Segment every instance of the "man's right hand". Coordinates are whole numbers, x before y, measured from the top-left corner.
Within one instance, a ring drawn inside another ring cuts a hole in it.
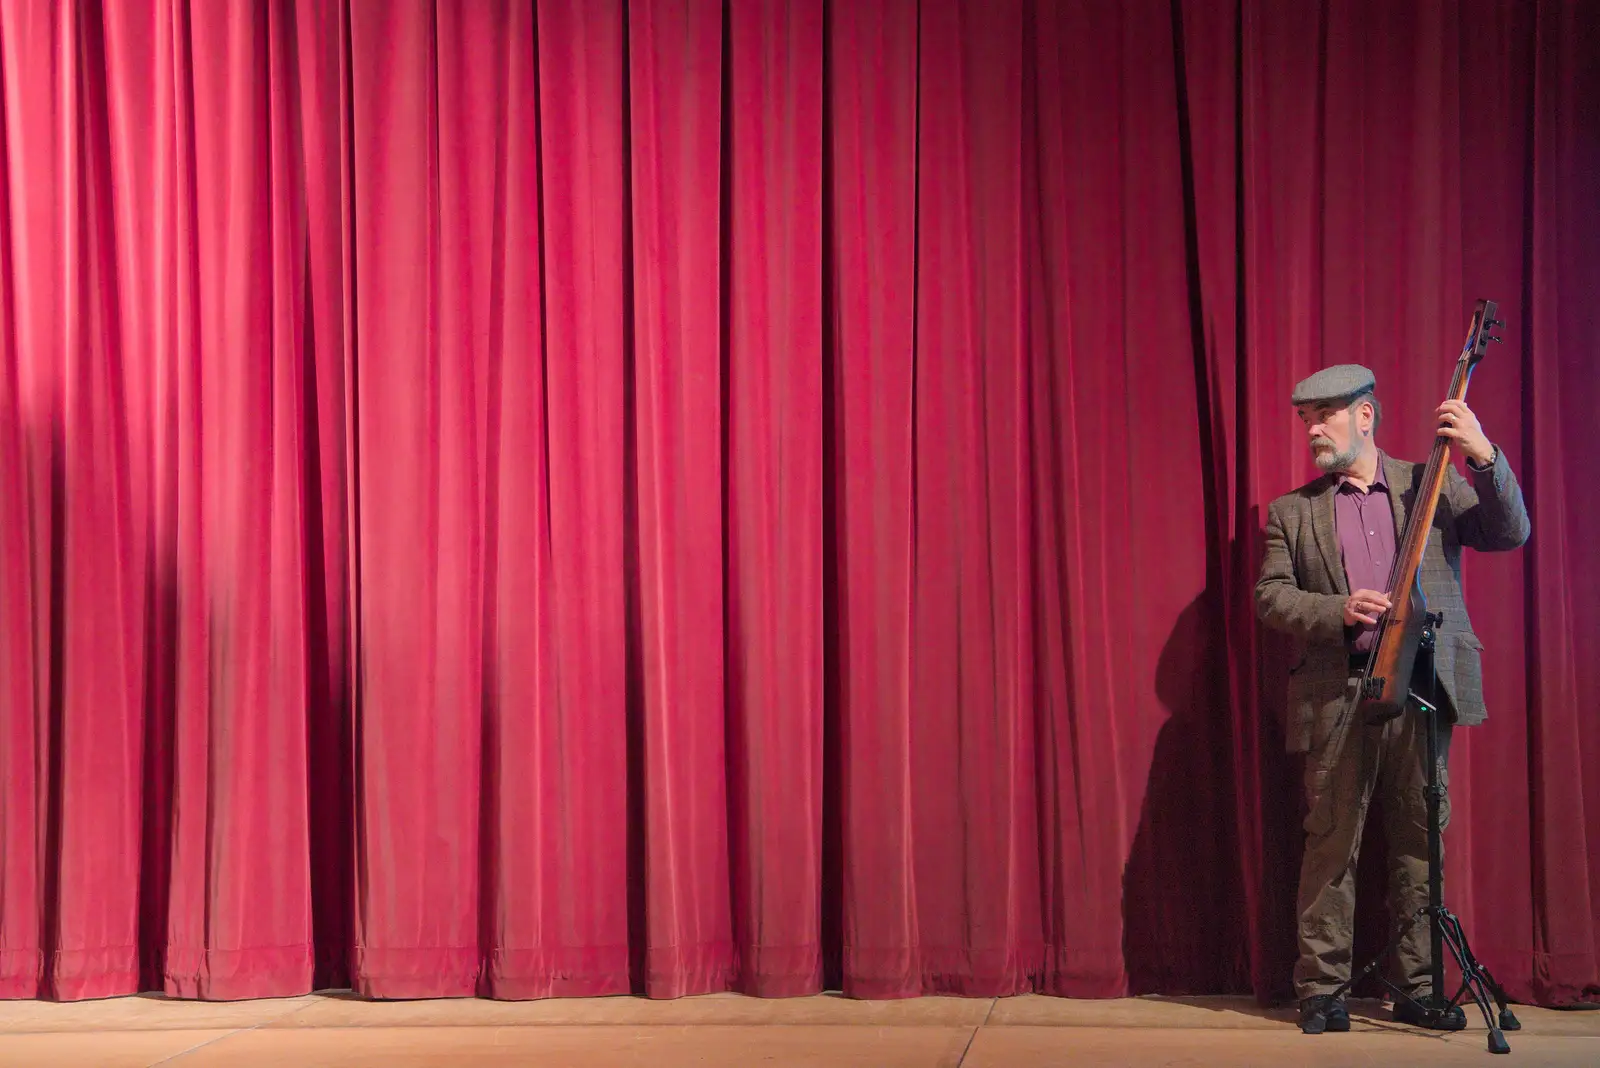
[[[1377,624],[1383,612],[1391,607],[1390,599],[1384,593],[1366,589],[1354,591],[1345,602],[1343,610],[1343,621],[1346,626],[1354,626],[1358,623]]]

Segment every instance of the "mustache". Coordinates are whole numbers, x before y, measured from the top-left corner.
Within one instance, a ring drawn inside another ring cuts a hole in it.
[[[1320,436],[1315,438],[1311,439],[1309,443],[1310,447],[1325,446],[1331,448],[1336,448],[1335,444],[1330,438]]]

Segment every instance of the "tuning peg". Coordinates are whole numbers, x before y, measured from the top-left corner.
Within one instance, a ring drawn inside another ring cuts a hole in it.
[[[1487,328],[1492,328],[1504,325],[1505,321],[1500,319],[1490,319],[1486,324]]]
[[[1498,336],[1490,335],[1485,334],[1485,340],[1488,342],[1497,342],[1495,343],[1503,342],[1503,338]]]

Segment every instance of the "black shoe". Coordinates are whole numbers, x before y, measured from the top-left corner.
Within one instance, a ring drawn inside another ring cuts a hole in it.
[[[1350,1021],[1346,1005],[1342,999],[1336,1001],[1329,995],[1319,995],[1301,1000],[1299,1021],[1302,1032],[1306,1034],[1319,1034],[1325,1032],[1349,1032]]]
[[[1463,1008],[1458,1005],[1451,1005],[1441,1013],[1442,1004],[1430,995],[1421,995],[1412,1000],[1398,997],[1393,1006],[1393,1019],[1398,1022],[1420,1027],[1446,1031],[1458,1031],[1466,1028],[1466,1018]],[[1415,1003],[1420,1001],[1422,1008]]]

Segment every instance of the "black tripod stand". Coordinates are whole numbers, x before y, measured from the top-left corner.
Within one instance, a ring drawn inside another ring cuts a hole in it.
[[[1520,1023],[1510,1009],[1503,988],[1474,957],[1459,919],[1444,906],[1442,890],[1442,829],[1440,825],[1440,808],[1444,793],[1439,772],[1438,707],[1411,690],[1408,700],[1425,719],[1426,731],[1429,903],[1404,921],[1388,946],[1328,998],[1328,1004],[1337,1004],[1354,985],[1374,970],[1383,958],[1394,952],[1414,925],[1425,920],[1431,925],[1431,995],[1421,999],[1414,998],[1385,977],[1383,981],[1395,994],[1416,1009],[1425,1026],[1438,1026],[1468,992],[1483,1014],[1488,1030],[1488,1049],[1493,1053],[1510,1053],[1510,1047],[1502,1031],[1520,1030]],[[1443,1000],[1444,968],[1443,949],[1447,946],[1463,974],[1462,985],[1451,999]],[[1442,613],[1427,613],[1417,647],[1420,655],[1433,649],[1436,626],[1442,622]],[[1498,1025],[1490,1010],[1491,995],[1498,1009]],[[1431,654],[1428,658],[1430,682],[1434,681]]]

